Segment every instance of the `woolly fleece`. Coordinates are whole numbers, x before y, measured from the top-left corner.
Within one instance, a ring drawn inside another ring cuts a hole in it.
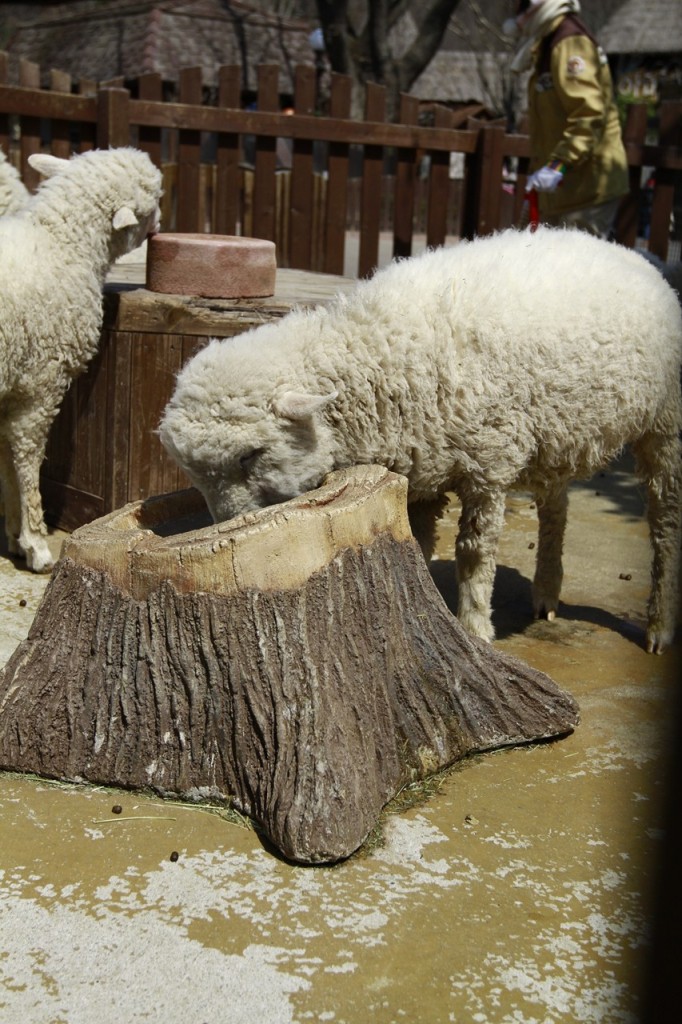
[[[7,160],[4,153],[0,148],[0,215],[10,214],[22,208],[28,200],[29,194],[22,181],[16,169]]]
[[[5,282],[0,295],[0,478],[5,506],[5,524],[10,551],[25,557],[30,569],[48,571],[54,563],[44,538],[45,530],[39,487],[39,469],[44,456],[48,432],[71,380],[85,368],[97,349],[102,319],[102,288],[107,271],[116,258],[138,246],[150,231],[158,229],[161,176],[146,154],[129,147],[90,151],[65,161],[39,154],[29,160],[47,178],[19,212],[0,219],[0,282]]]
[[[658,652],[670,641],[674,629],[680,525],[680,371],[682,324],[677,297],[657,271],[636,253],[576,231],[541,229],[535,233],[510,231],[394,263],[327,308],[293,312],[276,325],[267,325],[232,339],[212,342],[182,369],[160,427],[161,440],[205,496],[214,518],[223,519],[288,498],[318,485],[328,471],[358,463],[377,463],[408,477],[411,508],[429,546],[446,491],[455,490],[463,505],[456,551],[459,586],[458,616],[472,633],[491,640],[490,603],[498,537],[503,525],[505,493],[514,486],[530,490],[537,498],[540,528],[534,595],[534,612],[553,618],[558,607],[568,481],[591,476],[631,443],[649,492],[649,517],[654,555],[647,647]]]

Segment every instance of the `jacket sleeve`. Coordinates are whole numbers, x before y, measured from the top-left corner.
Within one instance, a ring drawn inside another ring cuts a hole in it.
[[[553,48],[551,64],[553,81],[557,99],[565,114],[565,128],[550,157],[570,166],[578,165],[589,157],[602,137],[605,125],[609,98],[604,95],[599,51],[593,42],[586,36],[575,35],[564,38]]]

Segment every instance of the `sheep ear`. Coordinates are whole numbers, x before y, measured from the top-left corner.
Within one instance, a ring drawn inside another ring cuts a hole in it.
[[[327,395],[321,395],[290,391],[283,394],[273,401],[272,407],[276,414],[285,418],[296,421],[310,417],[317,410],[335,399],[338,395],[337,390]]]
[[[39,153],[29,154],[28,161],[30,166],[44,177],[48,178],[58,173],[68,165],[69,161],[66,159],[56,157],[50,154]]]
[[[128,207],[125,206],[118,209],[114,215],[112,223],[115,230],[119,230],[131,226],[137,225],[138,221],[132,210]]]

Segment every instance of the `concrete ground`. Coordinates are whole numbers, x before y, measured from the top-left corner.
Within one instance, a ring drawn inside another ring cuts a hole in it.
[[[625,459],[591,482],[572,487],[561,618],[552,624],[529,619],[536,516],[526,495],[510,499],[494,598],[498,646],[541,668],[578,699],[583,720],[573,734],[557,742],[478,756],[453,769],[427,803],[385,817],[382,844],[335,867],[304,868],[283,862],[260,842],[256,831],[206,810],[108,789],[51,784],[36,778],[0,773],[0,1021],[10,1024],[137,1024],[144,1021],[191,1024],[281,1024],[328,1021],[337,1024],[518,1024],[663,1022],[661,982],[656,983],[657,1013],[644,980],[658,921],[654,901],[666,846],[665,794],[670,733],[674,724],[680,644],[659,658],[645,653],[642,646],[650,553],[640,493]],[[0,549],[0,665],[27,632],[47,581],[26,572]],[[452,546],[457,521],[454,507],[444,525],[433,573],[448,602],[454,601]]]

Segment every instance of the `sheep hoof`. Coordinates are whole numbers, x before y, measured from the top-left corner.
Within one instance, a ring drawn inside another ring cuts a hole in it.
[[[475,612],[464,613],[458,611],[457,618],[464,629],[470,634],[478,638],[487,642],[492,642],[495,637],[494,629],[489,619],[479,613]]]
[[[554,622],[556,618],[557,612],[556,607],[548,606],[548,604],[544,602],[539,602],[535,604],[534,609],[533,616],[536,621],[542,618],[549,622]]]
[[[671,638],[665,633],[655,630],[648,630],[646,640],[646,649],[647,653],[652,654],[661,655],[669,643]]]
[[[55,562],[49,549],[45,546],[43,549],[31,548],[27,550],[26,557],[27,567],[35,573],[47,573],[51,572],[54,566]]]

